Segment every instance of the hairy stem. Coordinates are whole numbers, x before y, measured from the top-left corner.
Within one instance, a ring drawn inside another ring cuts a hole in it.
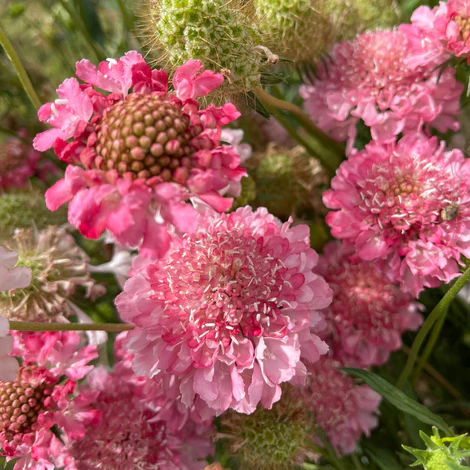
[[[414,341],[409,354],[408,359],[402,372],[396,384],[397,388],[401,388],[411,373],[417,358],[420,349],[425,339],[436,321],[443,315],[444,315],[453,299],[457,296],[458,293],[470,279],[470,267],[468,267],[452,286],[436,306],[430,314],[420,329]]]
[[[0,43],[11,61],[13,65],[21,83],[28,97],[36,110],[41,107],[41,101],[38,96],[21,61],[19,57],[11,43],[1,27],[0,25]]]
[[[10,330],[21,331],[95,331],[118,332],[132,330],[135,326],[128,324],[114,323],[48,323],[32,322],[10,321]]]

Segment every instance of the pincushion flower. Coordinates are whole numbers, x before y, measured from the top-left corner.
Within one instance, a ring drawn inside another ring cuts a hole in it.
[[[63,362],[76,353],[82,357],[84,364],[98,356],[95,346],[84,346],[83,352],[77,351],[81,341],[70,341],[71,336],[80,337],[76,332],[52,333],[55,337],[61,336],[62,343],[67,339],[76,346],[73,352],[68,347],[55,350],[56,355],[45,353],[40,365],[35,360],[35,352],[21,344],[33,341],[37,346],[41,343],[48,344],[51,333],[41,333],[15,334],[15,348],[25,349],[24,361],[15,380],[0,382],[0,442],[7,461],[18,459],[13,468],[17,470],[29,469],[36,470],[59,468],[72,469],[67,462],[67,453],[63,442],[56,437],[55,432],[76,439],[83,437],[87,428],[96,424],[100,416],[100,412],[90,407],[90,397],[77,397],[75,392],[76,381],[84,377],[91,369],[82,365],[73,371],[73,364],[69,362],[69,369],[64,375],[64,368],[55,367],[56,361]]]
[[[432,9],[427,6],[421,6],[416,9],[411,17],[412,27],[417,29],[420,33],[427,37],[427,41],[437,43],[447,52],[457,57],[467,58],[468,64],[470,59],[470,0],[450,0],[446,2],[441,1],[438,6]],[[440,46],[435,46],[436,50]]]
[[[351,41],[345,41],[335,46],[331,54],[331,61],[319,65],[316,76],[310,77],[311,83],[301,87],[300,92],[305,101],[305,106],[310,115],[322,130],[329,132],[338,141],[348,141],[348,154],[352,150],[357,132],[356,127],[361,119],[370,130],[373,139],[381,143],[390,143],[395,141],[397,135],[426,129],[430,126],[442,132],[449,130],[458,131],[459,125],[455,117],[459,111],[459,98],[463,88],[455,77],[455,70],[450,66],[441,71],[432,64],[425,66],[407,64],[407,58],[413,53],[416,59],[418,45],[403,32],[396,30],[364,33]],[[422,55],[426,54],[427,41],[421,41],[420,46]]]
[[[305,409],[313,412],[316,424],[325,432],[331,445],[340,456],[354,452],[357,441],[364,435],[369,436],[371,430],[378,425],[378,409],[381,399],[380,395],[374,391],[367,385],[356,385],[353,380],[338,369],[343,364],[330,358],[323,357],[317,363],[308,365],[308,374],[306,386],[298,390],[305,404]]]
[[[382,263],[391,281],[400,282],[403,290],[417,296],[424,287],[437,287],[441,281],[447,283],[459,275],[460,255],[470,257],[470,241],[468,235],[470,228],[470,190],[469,185],[470,163],[458,149],[445,152],[443,141],[439,146],[437,138],[427,138],[421,135],[409,135],[404,137],[395,145],[383,145],[373,142],[366,146],[365,150],[353,154],[341,165],[332,181],[332,188],[324,193],[323,202],[333,211],[328,214],[326,220],[333,236],[343,240],[348,247],[354,248],[360,258],[367,261],[376,261],[378,266]]]
[[[0,292],[8,291],[19,288],[19,289],[27,287],[31,281],[31,269],[27,267],[15,267],[18,260],[17,253],[10,251],[0,244]],[[13,343],[12,337],[8,335],[10,325],[8,320],[4,316],[0,316],[0,381],[14,380],[17,375],[19,367],[17,360],[9,355],[12,349]]]
[[[80,396],[85,397],[89,396],[95,407],[102,414],[99,424],[88,429],[84,436],[77,439],[71,439],[66,442],[70,455],[73,459],[72,469],[83,470],[92,470],[99,468],[106,470],[133,470],[139,468],[152,468],[164,470],[192,470],[203,469],[205,465],[205,458],[213,453],[213,446],[211,442],[212,425],[203,426],[186,420],[183,427],[176,428],[174,421],[169,421],[165,415],[166,408],[172,405],[172,399],[160,393],[160,408],[154,411],[141,396],[139,385],[127,380],[118,373],[108,373],[102,368],[97,368],[87,379],[87,383],[80,387]]]
[[[168,93],[168,76],[164,70],[151,70],[139,53],[132,51],[119,59],[110,59],[96,67],[85,59],[77,63],[76,73],[85,83],[81,85],[75,78],[66,79],[57,90],[59,99],[40,108],[38,118],[54,127],[37,135],[34,141],[34,148],[43,151],[52,147],[60,159],[69,163],[64,178],[46,192],[46,202],[49,209],[54,210],[69,201],[69,222],[88,238],[98,238],[106,229],[122,247],[141,247],[142,254],[150,256],[161,255],[168,248],[170,236],[167,230],[169,225],[178,232],[194,231],[196,220],[196,210],[185,202],[191,197],[197,197],[221,212],[230,208],[233,198],[223,198],[218,192],[229,186],[233,195],[238,196],[240,180],[246,172],[239,166],[240,158],[232,146],[220,145],[220,127],[237,118],[240,114],[230,102],[218,107],[211,105],[200,111],[197,98],[208,94],[223,82],[223,76],[207,70],[201,73],[202,65],[200,61],[190,60],[177,69],[172,80],[174,93]],[[105,95],[96,88],[110,93]]]
[[[391,351],[401,348],[401,335],[404,331],[417,329],[423,320],[419,312],[422,306],[413,300],[411,295],[403,292],[398,284],[392,283],[385,272],[376,268],[373,263],[362,260],[355,255],[353,250],[347,250],[340,242],[330,242],[325,246],[316,271],[322,275],[333,290],[333,300],[330,306],[324,311],[328,326],[326,333],[328,337],[327,342],[332,345],[333,352],[346,366],[365,368],[375,365],[382,365],[387,361]]]
[[[316,310],[327,306],[331,300],[331,291],[321,276],[311,272],[317,261],[317,255],[309,246],[308,226],[289,227],[289,223],[283,224],[262,208],[254,212],[247,206],[229,214],[218,215],[210,211],[199,217],[199,229],[192,234],[185,234],[181,240],[174,240],[171,248],[163,260],[146,262],[138,256],[123,292],[115,300],[122,319],[135,325],[135,329],[128,334],[127,348],[134,355],[133,366],[136,374],[152,377],[165,373],[173,374],[179,382],[179,391],[186,406],[199,405],[202,415],[219,414],[230,408],[246,413],[252,413],[260,402],[267,409],[281,397],[281,383],[293,380],[301,382],[306,372],[300,354],[315,362],[328,346],[309,330],[324,319]]]

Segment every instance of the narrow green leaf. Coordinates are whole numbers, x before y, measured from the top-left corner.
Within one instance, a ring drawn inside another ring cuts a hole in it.
[[[257,97],[252,91],[249,92],[243,95],[244,99],[248,105],[248,106],[267,119],[270,119],[270,115],[269,111],[268,111]]]
[[[361,369],[343,368],[344,371],[352,375],[361,379],[366,383],[374,390],[381,395],[394,406],[405,413],[413,416],[422,422],[436,426],[443,431],[449,436],[453,435],[452,431],[445,421],[439,416],[434,414],[426,407],[409,398],[406,394],[382,378],[375,374]]]
[[[80,11],[80,15],[92,39],[102,47],[104,46],[104,34],[102,29],[100,20],[94,4],[91,0],[76,0],[78,7]]]
[[[372,444],[367,442],[363,444],[364,451],[373,462],[380,467],[381,470],[402,470],[402,467],[391,452],[383,448],[379,448]]]

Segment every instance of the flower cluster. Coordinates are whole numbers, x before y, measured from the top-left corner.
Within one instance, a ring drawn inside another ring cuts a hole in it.
[[[140,54],[131,51],[118,60],[112,59],[95,67],[87,59],[77,63],[76,75],[86,83],[81,85],[75,78],[66,79],[57,90],[59,98],[54,102],[43,105],[39,111],[39,119],[54,127],[37,135],[34,141],[34,148],[43,151],[52,147],[61,160],[69,163],[64,177],[46,192],[46,201],[49,209],[54,210],[69,201],[69,222],[88,238],[97,238],[107,229],[119,244],[129,247],[140,246],[141,254],[156,256],[164,253],[170,242],[168,227],[180,233],[190,232],[195,229],[196,210],[184,201],[195,196],[220,212],[230,208],[233,199],[222,197],[218,192],[228,187],[234,196],[239,194],[239,182],[246,172],[239,166],[240,157],[231,146],[220,145],[220,127],[237,118],[240,114],[230,102],[216,108],[213,104],[201,111],[196,99],[209,93],[223,83],[223,76],[209,71],[201,72],[202,64],[195,60],[190,60],[176,70],[172,80],[174,93],[168,93],[168,75],[162,70],[151,70]],[[95,87],[105,91],[108,95],[98,91]]]
[[[254,212],[247,206],[229,214],[218,215],[208,212],[200,217],[198,231],[174,241],[166,257],[156,262],[146,262],[141,257],[136,259],[131,277],[115,301],[122,319],[134,324],[136,328],[129,335],[127,347],[134,355],[134,370],[140,375],[158,377],[165,371],[175,375],[180,382],[179,388],[183,402],[189,407],[195,402],[202,414],[218,414],[230,408],[247,413],[253,412],[259,403],[268,408],[281,397],[280,384],[295,379],[300,382],[306,373],[301,354],[314,363],[328,348],[310,329],[322,322],[322,315],[316,312],[331,302],[331,291],[323,279],[311,271],[317,262],[317,255],[309,246],[308,228],[304,225],[290,228],[288,223],[282,224],[263,208]]]

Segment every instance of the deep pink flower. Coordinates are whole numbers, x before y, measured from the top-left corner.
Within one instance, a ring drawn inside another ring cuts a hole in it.
[[[140,383],[121,377],[119,373],[108,374],[102,367],[94,371],[87,379],[87,384],[80,388],[80,395],[85,396],[90,395],[94,405],[103,415],[98,426],[89,428],[83,437],[66,441],[69,452],[74,461],[73,469],[82,470],[92,470],[99,468],[106,470],[132,470],[136,468],[156,468],[164,470],[197,470],[205,467],[205,458],[213,453],[213,446],[211,441],[212,425],[198,425],[185,419],[184,426],[178,427],[174,426],[180,419],[168,421],[165,412],[168,407],[173,407],[173,400],[164,394],[160,388],[159,395],[160,400],[158,408],[152,408],[147,400],[141,396]]]
[[[334,237],[344,240],[348,247],[353,247],[360,258],[369,261],[380,261],[377,266],[387,272],[391,281],[401,283],[403,290],[411,292],[415,297],[425,287],[437,287],[441,281],[448,283],[460,274],[459,267],[461,254],[470,257],[470,239],[468,235],[470,228],[470,163],[458,149],[444,152],[444,141],[439,146],[436,138],[427,138],[421,135],[409,135],[404,137],[395,145],[382,145],[372,142],[363,151],[355,153],[342,163],[332,181],[332,188],[324,194],[324,203],[331,209],[336,209],[327,215],[326,221],[332,228],[331,232]]]
[[[326,434],[330,443],[339,455],[354,453],[357,441],[364,435],[369,436],[371,430],[378,425],[378,409],[381,399],[380,395],[374,391],[367,385],[356,385],[353,380],[338,369],[343,364],[330,358],[324,357],[314,364],[308,364],[308,373],[306,386],[299,389],[307,408],[313,412],[316,424],[321,427]]]
[[[69,201],[69,222],[88,238],[98,238],[104,230],[108,230],[119,244],[126,247],[141,246],[141,253],[148,256],[162,255],[169,246],[168,224],[179,232],[195,230],[196,210],[185,201],[195,196],[221,212],[229,209],[233,199],[221,197],[220,191],[228,187],[236,197],[240,190],[240,180],[247,173],[239,166],[240,158],[232,146],[220,145],[221,127],[238,117],[239,113],[233,104],[227,103],[220,107],[210,105],[201,111],[197,99],[221,85],[223,76],[207,70],[201,73],[202,65],[199,61],[190,60],[177,69],[173,78],[174,93],[168,93],[168,75],[162,70],[151,70],[139,53],[132,51],[117,60],[111,59],[100,64],[98,69],[85,59],[77,63],[76,74],[86,83],[81,85],[75,78],[66,79],[57,90],[59,99],[40,108],[38,118],[54,127],[37,135],[34,141],[35,148],[43,151],[52,147],[61,160],[69,163],[64,178],[46,192],[46,202],[49,209],[54,210]],[[110,93],[105,95],[94,87]]]
[[[397,30],[366,33],[351,41],[345,41],[336,45],[331,54],[331,61],[318,66],[317,76],[311,76],[311,84],[302,86],[300,92],[305,101],[305,106],[310,115],[322,130],[329,132],[338,141],[348,141],[348,153],[350,153],[356,137],[356,127],[361,119],[370,130],[373,139],[382,143],[390,143],[395,141],[397,134],[415,132],[431,126],[440,131],[458,130],[459,124],[455,117],[459,111],[459,98],[463,88],[455,77],[455,70],[451,67],[446,67],[443,71],[437,70],[433,64],[422,66],[416,63],[418,42],[411,40],[407,34]],[[423,40],[420,44],[422,54],[426,54],[428,43]],[[411,65],[407,63],[407,59],[413,53],[416,62]]]
[[[309,246],[308,226],[289,227],[289,223],[282,224],[263,208],[254,212],[246,206],[230,214],[217,215],[211,211],[199,216],[199,230],[175,241],[163,261],[150,262],[138,257],[122,294],[117,297],[116,304],[123,319],[137,326],[128,336],[127,347],[134,356],[133,364],[136,374],[158,378],[163,372],[173,374],[178,380],[183,403],[189,407],[196,403],[202,415],[218,414],[230,408],[247,413],[253,412],[259,402],[268,409],[281,397],[280,384],[292,380],[301,381],[305,374],[305,367],[300,358],[301,354],[314,361],[327,350],[326,344],[309,330],[324,318],[316,310],[327,306],[331,300],[331,291],[323,279],[311,271],[317,262],[317,255]]]
[[[12,354],[24,351],[24,361],[15,381],[0,381],[0,442],[7,460],[17,459],[14,470],[31,469],[38,470],[60,468],[73,469],[66,462],[66,450],[63,444],[50,429],[54,426],[63,434],[78,439],[82,437],[88,427],[97,424],[100,412],[90,407],[90,400],[76,396],[75,389],[76,383],[66,377],[74,375],[78,378],[82,378],[88,370],[84,370],[83,361],[76,361],[80,370],[76,374],[70,373],[73,342],[55,342],[54,347],[48,346],[48,337],[56,333],[22,333],[14,332],[15,347]],[[87,361],[97,357],[96,346],[87,346],[95,351],[93,355],[88,349]],[[35,353],[40,355],[41,366],[35,361]],[[59,365],[68,361],[70,366],[68,370]],[[46,347],[49,352],[43,352],[33,347]],[[73,348],[77,349],[78,341]]]
[[[470,0],[450,0],[447,2],[440,2],[439,5],[431,9],[427,6],[421,6],[416,9],[411,18],[412,26],[405,29],[408,31],[414,29],[420,35],[426,38],[427,42],[433,42],[435,51],[438,53],[439,47],[446,52],[458,57],[467,58],[468,63],[470,59]]]
[[[372,262],[364,261],[354,254],[354,250],[347,250],[340,242],[330,242],[325,246],[316,271],[322,275],[333,290],[333,303],[324,311],[328,326],[325,339],[332,347],[335,357],[339,357],[344,364],[351,367],[367,368],[374,365],[382,365],[387,361],[391,351],[401,348],[401,335],[404,331],[417,329],[423,320],[419,312],[422,306],[413,300],[412,296],[402,291],[399,285],[391,282],[385,272],[376,268]]]

